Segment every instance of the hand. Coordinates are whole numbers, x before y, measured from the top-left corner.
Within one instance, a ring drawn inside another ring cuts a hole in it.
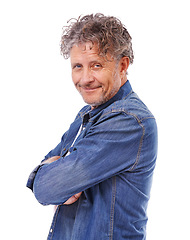
[[[43,161],[44,164],[49,164],[53,162],[58,160],[60,157],[61,156],[53,156],[53,157],[46,159],[48,160]]]
[[[77,201],[81,195],[83,193],[81,192],[78,193],[69,198],[64,204],[65,205],[69,205]]]
[[[69,205],[77,201],[81,195],[83,193],[81,192],[79,193],[78,193],[73,196],[66,201],[63,205]],[[54,212],[55,214],[57,207],[60,205],[55,205],[54,208]]]

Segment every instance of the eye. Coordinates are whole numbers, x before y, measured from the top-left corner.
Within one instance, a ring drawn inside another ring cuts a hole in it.
[[[96,64],[95,67],[98,68],[102,66],[100,64]]]
[[[92,67],[95,69],[99,69],[103,67],[102,66],[100,63],[95,63],[95,65],[94,63]]]
[[[81,69],[82,67],[82,65],[80,64],[75,64],[73,67],[73,69]]]

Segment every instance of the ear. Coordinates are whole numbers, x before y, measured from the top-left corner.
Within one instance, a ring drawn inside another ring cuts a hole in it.
[[[121,78],[125,78],[123,77],[126,76],[127,71],[129,64],[129,58],[125,56],[126,57],[121,58],[119,64],[120,70],[120,74]]]

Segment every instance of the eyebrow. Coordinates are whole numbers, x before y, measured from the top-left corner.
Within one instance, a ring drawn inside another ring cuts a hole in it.
[[[89,62],[89,65],[95,64],[96,63],[100,63],[102,66],[103,62],[104,61],[98,60],[93,60]],[[75,62],[71,63],[71,66],[82,65],[82,63],[78,62]]]

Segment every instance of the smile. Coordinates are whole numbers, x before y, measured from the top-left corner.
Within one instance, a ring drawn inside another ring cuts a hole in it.
[[[81,87],[81,89],[87,93],[90,93],[95,91],[101,87],[95,87],[91,88],[85,87]]]

